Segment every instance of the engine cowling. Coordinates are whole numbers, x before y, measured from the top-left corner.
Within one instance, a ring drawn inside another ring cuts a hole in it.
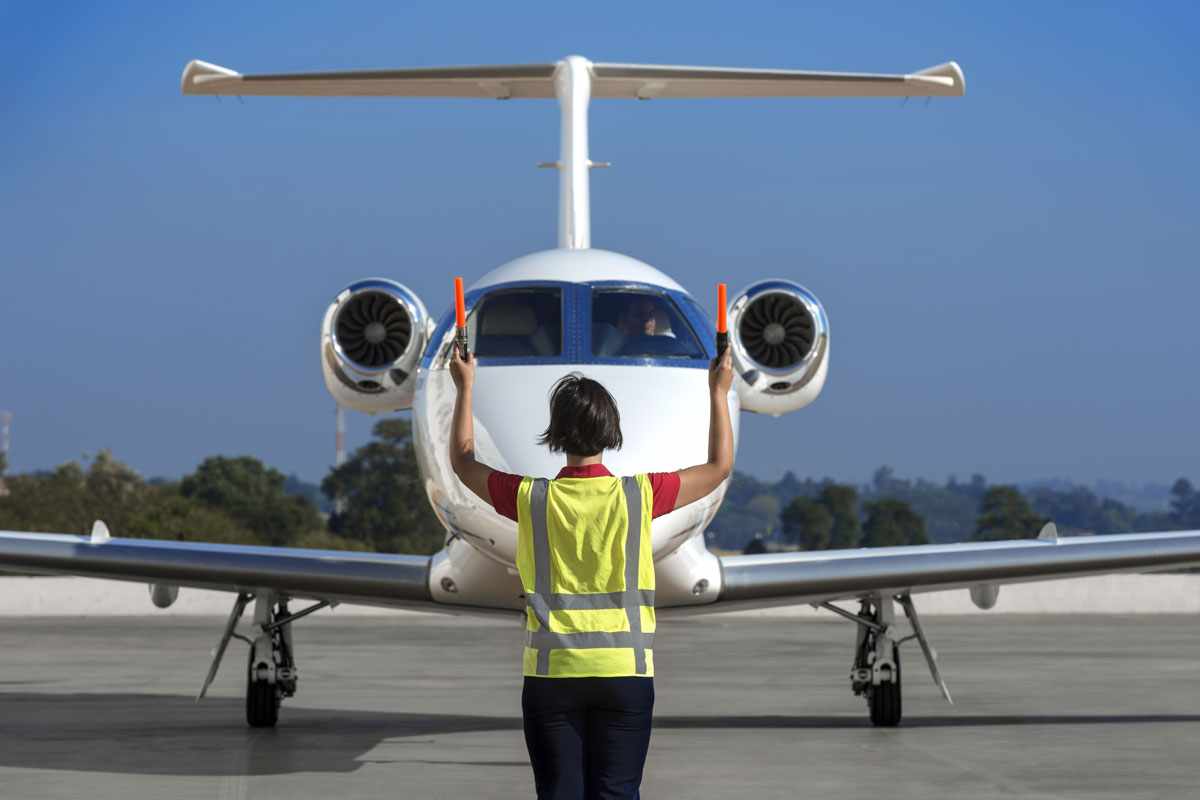
[[[820,394],[826,378],[829,356],[829,322],[823,307],[813,294],[799,284],[777,279],[755,283],[745,288],[735,297],[729,310],[730,343],[736,385],[742,409],[777,416],[805,407]]]
[[[415,387],[417,366],[431,331],[432,321],[418,296],[402,284],[381,277],[355,282],[339,293],[324,315],[321,332],[321,364],[326,387],[339,405],[366,413],[390,412],[410,407]]]

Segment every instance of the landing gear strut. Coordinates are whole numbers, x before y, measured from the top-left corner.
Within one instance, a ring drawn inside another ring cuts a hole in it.
[[[230,639],[236,638],[249,644],[249,653],[245,702],[247,723],[252,727],[272,727],[276,725],[282,700],[295,695],[299,673],[295,665],[291,623],[331,604],[325,600],[293,614],[288,610],[288,598],[272,592],[262,592],[258,594],[238,594],[217,647],[213,652],[213,660],[197,699],[203,698],[216,675]],[[252,599],[254,603],[254,639],[238,633],[236,627],[247,605]]]
[[[857,615],[826,601],[819,605],[857,624],[854,659],[850,675],[851,687],[855,695],[865,697],[872,724],[878,727],[896,727],[902,717],[902,689],[899,645],[911,639],[917,639],[924,654],[932,676],[947,701],[953,701],[938,668],[936,652],[930,647],[911,598],[908,594],[894,595],[888,593],[861,598]],[[894,602],[900,602],[913,629],[913,634],[899,639],[895,638]]]
[[[899,724],[902,714],[902,698],[899,647],[891,635],[893,612],[890,596],[881,602],[861,601],[858,618],[871,621],[872,625],[859,624],[856,637],[855,656],[851,672],[851,686],[855,696],[865,696],[871,721],[877,727],[893,727]]]
[[[250,727],[274,727],[278,720],[279,709],[284,697],[294,697],[298,675],[292,655],[291,624],[274,624],[290,617],[286,598],[281,598],[277,608],[273,608],[273,594],[267,593],[256,598],[254,622],[259,631],[250,648],[246,695],[246,719]]]

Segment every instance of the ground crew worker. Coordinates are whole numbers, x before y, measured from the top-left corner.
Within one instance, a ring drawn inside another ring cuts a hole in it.
[[[653,700],[654,570],[650,535],[652,518],[709,495],[730,473],[734,455],[727,399],[733,375],[728,348],[709,365],[710,418],[707,462],[675,472],[615,477],[602,464],[603,451],[622,447],[619,412],[611,395],[598,382],[572,372],[554,385],[550,399],[550,423],[538,441],[565,455],[567,463],[553,480],[498,472],[474,458],[472,405],[475,359],[454,349],[450,370],[457,390],[450,444],[451,465],[464,484],[498,511],[518,522],[517,565],[526,596],[526,639],[522,701],[525,735],[539,800],[637,799],[650,737]]]

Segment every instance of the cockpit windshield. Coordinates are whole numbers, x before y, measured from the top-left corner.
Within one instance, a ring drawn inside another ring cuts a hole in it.
[[[592,296],[592,355],[605,357],[704,358],[704,352],[693,331],[671,298],[665,295],[628,289],[595,289]]]
[[[474,353],[484,357],[540,357],[559,356],[562,351],[562,298],[560,289],[552,287],[538,287],[495,291],[483,298],[471,317],[469,324],[469,335],[474,344]]]

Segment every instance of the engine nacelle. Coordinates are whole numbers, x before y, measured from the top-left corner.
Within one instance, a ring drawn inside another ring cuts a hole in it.
[[[803,287],[790,281],[776,279],[758,282],[747,287],[734,299],[729,310],[728,322],[736,388],[742,409],[777,416],[802,408],[810,403],[820,394],[826,378],[829,355],[829,323],[822,305],[813,294]]]
[[[354,283],[339,293],[324,315],[321,332],[321,364],[326,387],[340,406],[371,414],[405,409],[411,406],[416,382],[416,373],[420,358],[431,331],[432,321],[420,299],[405,286],[387,279],[373,278]]]

